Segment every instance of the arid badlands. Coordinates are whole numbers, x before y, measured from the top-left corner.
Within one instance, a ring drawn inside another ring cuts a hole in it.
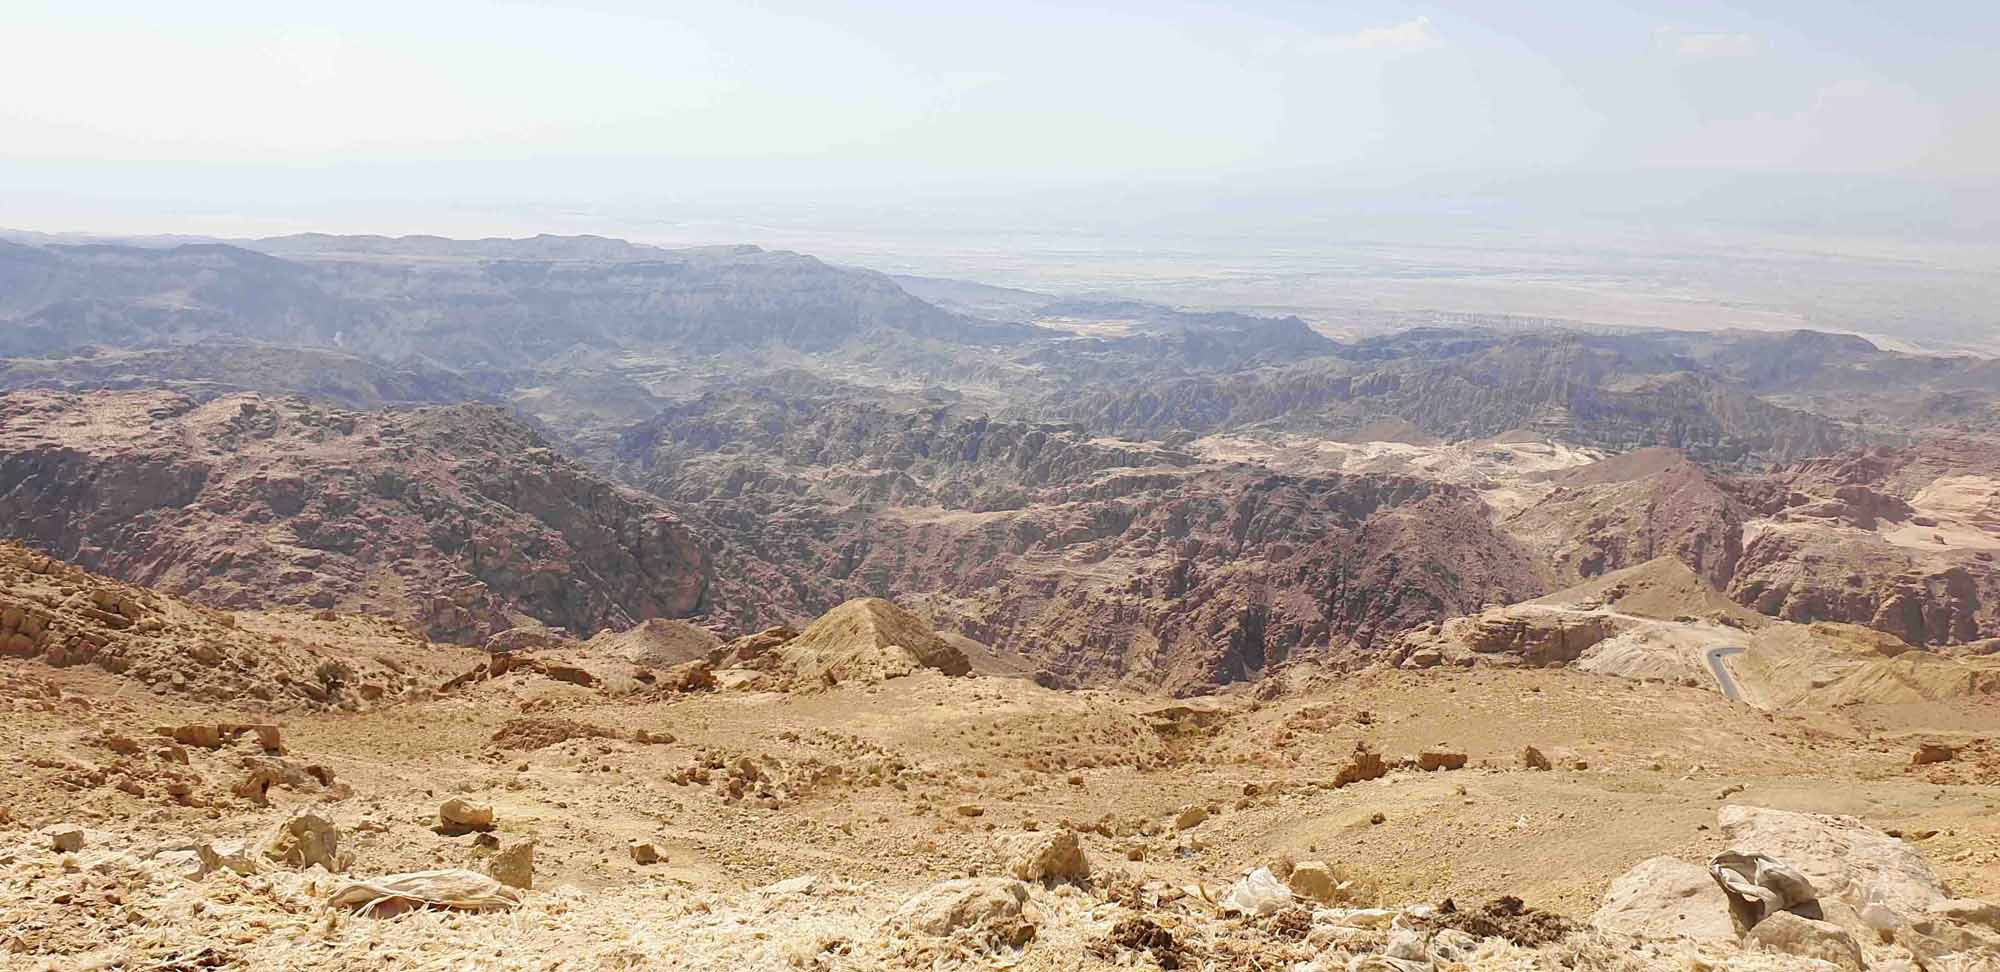
[[[1482,969],[2000,971],[2000,368],[1989,358],[1901,353],[1830,333],[1596,331],[1499,320],[1346,335],[1304,323],[884,276],[752,248],[661,250],[594,238],[465,241],[306,236],[226,243],[0,241],[0,964],[31,970],[1157,969],[1382,972]]]

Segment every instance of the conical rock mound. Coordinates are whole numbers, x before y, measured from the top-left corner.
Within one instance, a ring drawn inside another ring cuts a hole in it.
[[[955,676],[968,674],[972,666],[963,651],[939,637],[926,621],[880,597],[847,601],[824,614],[793,639],[773,651],[783,666],[801,678],[836,683],[851,681],[878,681],[908,675],[927,668]]]

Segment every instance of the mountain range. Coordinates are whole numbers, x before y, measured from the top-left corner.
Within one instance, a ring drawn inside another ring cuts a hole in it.
[[[1405,633],[1672,554],[1735,602],[1777,617],[1862,623],[1924,645],[2000,637],[1992,526],[2000,361],[1888,352],[1859,337],[1816,332],[1422,328],[1347,342],[1306,321],[875,273],[748,246],[666,249],[595,237],[469,240],[304,235],[245,241],[0,241],[0,492],[14,537],[108,574],[230,607],[268,601],[384,613],[440,639],[480,640],[525,623],[588,634],[654,617],[691,618],[724,633],[807,620],[855,596],[893,596],[943,627],[1023,657],[1069,683],[1124,682],[1186,694],[1262,676],[1291,660],[1369,656]]]

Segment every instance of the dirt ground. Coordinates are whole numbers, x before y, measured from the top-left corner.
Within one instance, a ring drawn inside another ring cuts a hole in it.
[[[1918,741],[1989,739],[2000,719],[1993,701],[1767,714],[1705,690],[1559,670],[1296,672],[1282,690],[1182,701],[1100,691],[1052,691],[1018,678],[918,676],[802,694],[727,690],[654,697],[569,684],[527,670],[358,712],[216,712],[91,669],[2,661],[0,815],[0,951],[27,968],[208,968],[326,960],[334,967],[515,968],[930,967],[937,962],[1083,969],[1132,899],[1177,898],[1184,938],[1205,940],[1212,968],[1312,960],[1309,943],[1198,907],[1258,865],[1321,859],[1340,869],[1356,905],[1486,901],[1510,894],[1535,908],[1581,919],[1597,907],[1610,881],[1638,861],[1664,853],[1698,861],[1725,848],[1714,819],[1724,801],[1847,815],[1913,840],[1958,896],[2000,898],[2000,781],[1967,768],[1911,767]],[[328,817],[341,831],[346,876],[488,865],[491,842],[536,841],[529,905],[506,915],[427,913],[379,921],[329,912],[320,902],[344,877],[317,870],[177,883],[146,871],[150,851],[210,838],[255,838],[305,809]],[[1094,880],[1036,892],[1039,937],[1023,949],[940,951],[883,931],[900,902],[940,880],[1005,874],[1013,840],[1066,827],[1078,829]],[[249,740],[187,751],[194,796],[170,797],[144,753],[118,753],[117,738],[152,746],[160,725],[271,721],[281,729],[285,758],[329,777],[270,786],[267,806],[230,790],[256,755]],[[494,807],[493,834],[439,832],[438,807],[454,795]],[[80,825],[91,845],[64,863],[35,844],[39,827]],[[1389,759],[1386,776],[1336,787],[1335,777],[1363,741]],[[448,672],[476,660],[468,650],[442,647],[403,666]],[[1465,754],[1464,769],[1428,771],[1398,762],[1427,750]],[[636,864],[630,845],[651,842],[664,860]],[[1523,768],[1525,746],[1547,754],[1552,770]],[[807,876],[813,891],[770,891],[772,885]],[[1178,828],[1190,806],[1206,819]]]

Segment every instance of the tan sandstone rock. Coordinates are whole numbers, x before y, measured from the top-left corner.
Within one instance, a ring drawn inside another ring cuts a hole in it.
[[[533,839],[523,839],[504,846],[494,855],[488,865],[488,873],[503,885],[521,889],[531,889],[533,885],[534,855],[536,843]]]
[[[329,872],[338,873],[345,869],[345,862],[339,851],[340,834],[332,822],[318,815],[308,813],[295,816],[279,825],[263,844],[263,856],[286,867],[307,868],[316,865]]]
[[[85,834],[82,828],[71,825],[60,825],[48,828],[44,831],[51,849],[58,853],[75,853],[81,850],[85,843]]]
[[[1028,886],[1017,880],[1001,878],[966,878],[939,883],[906,900],[896,913],[896,920],[905,927],[920,934],[943,937],[962,929],[1020,919],[1029,894]]]
[[[494,824],[495,816],[492,807],[488,804],[478,803],[462,797],[453,797],[442,804],[439,810],[440,821],[447,826],[475,830],[490,830]]]
[[[1765,918],[1745,934],[1743,944],[1746,949],[1772,951],[1825,961],[1851,972],[1860,972],[1864,967],[1863,954],[1854,937],[1845,929],[1829,922],[1812,920],[1789,912],[1778,912]]]
[[[1652,938],[1683,938],[1734,941],[1738,933],[1726,894],[1716,883],[1705,866],[1668,856],[1659,856],[1645,860],[1613,881],[1599,909],[1591,917],[1588,923],[1602,931]]]
[[[1381,756],[1365,740],[1356,742],[1354,750],[1348,761],[1336,772],[1333,782],[1334,787],[1341,787],[1357,782],[1377,779],[1387,774],[1387,766]]]
[[[1045,834],[1029,834],[1017,840],[1010,874],[1022,881],[1084,881],[1090,877],[1091,869],[1076,831],[1065,829]]]
[[[1912,765],[1925,765],[1950,761],[1956,756],[1956,749],[1948,744],[1931,741],[1921,742],[1911,761]]]
[[[1340,884],[1331,867],[1325,861],[1309,860],[1295,863],[1286,877],[1287,885],[1295,896],[1315,901],[1323,902],[1333,900]]]
[[[1450,770],[1462,769],[1466,764],[1468,758],[1465,753],[1438,747],[1434,747],[1421,752],[1418,757],[1419,768],[1425,771]]]

